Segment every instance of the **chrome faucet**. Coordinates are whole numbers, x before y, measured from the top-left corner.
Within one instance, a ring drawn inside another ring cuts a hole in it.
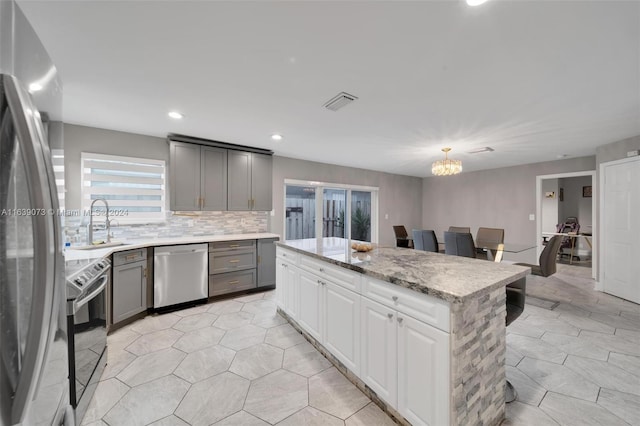
[[[97,198],[92,201],[90,208],[89,214],[90,218],[90,222],[88,228],[88,242],[87,240],[88,245],[93,245],[93,233],[94,229],[93,224],[93,209],[94,205],[97,201],[101,201],[104,203],[106,210],[106,218],[104,228],[107,234],[106,242],[109,243],[111,238],[110,231],[109,208],[107,201],[103,198]]]

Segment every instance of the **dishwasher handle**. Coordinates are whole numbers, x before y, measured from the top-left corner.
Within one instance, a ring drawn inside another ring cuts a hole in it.
[[[185,254],[208,253],[208,244],[199,244],[197,245],[168,246],[163,247],[159,247],[154,250],[154,255],[157,256],[180,255]]]
[[[209,251],[206,249],[190,249],[188,250],[179,250],[163,252],[157,252],[156,251],[155,256],[163,256],[178,255],[185,254],[202,253],[206,253]]]

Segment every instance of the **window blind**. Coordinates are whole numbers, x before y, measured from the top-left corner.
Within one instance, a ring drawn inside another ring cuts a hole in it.
[[[122,223],[145,223],[165,220],[165,161],[157,160],[89,153],[82,152],[81,156],[82,178],[82,209],[88,213],[91,203],[99,197],[108,201],[110,218]],[[94,212],[104,212],[104,205],[97,202],[94,206]]]

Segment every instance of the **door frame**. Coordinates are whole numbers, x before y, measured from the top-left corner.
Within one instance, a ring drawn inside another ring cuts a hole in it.
[[[538,259],[544,247],[541,240],[542,230],[542,223],[541,219],[542,213],[542,181],[549,179],[556,179],[587,176],[591,176],[592,186],[592,224],[599,224],[599,215],[597,209],[598,185],[599,183],[596,178],[596,170],[588,170],[584,171],[572,172],[536,176],[536,244],[537,248],[536,253],[536,260]],[[598,252],[599,248],[597,235],[599,231],[600,227],[596,228],[592,226],[592,278],[596,280],[598,276]]]
[[[609,166],[613,166],[621,164],[628,163],[636,161],[640,161],[640,157],[636,156],[632,157],[626,158],[607,162],[600,163],[598,166],[599,179],[598,180],[600,187],[604,188],[604,178],[605,180],[604,168]],[[598,275],[596,275],[596,290],[603,291],[604,293],[604,268],[598,268]],[[598,230],[600,233],[600,230],[604,230],[604,202],[599,203],[602,214],[599,215]],[[600,242],[598,239],[598,251],[600,248]],[[596,245],[594,242],[594,248]]]

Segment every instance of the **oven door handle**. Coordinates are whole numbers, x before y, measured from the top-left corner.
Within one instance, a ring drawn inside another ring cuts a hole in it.
[[[81,299],[74,302],[74,314],[83,306],[93,299],[100,293],[105,289],[108,279],[108,275],[103,275],[100,279],[100,283],[96,289]]]

